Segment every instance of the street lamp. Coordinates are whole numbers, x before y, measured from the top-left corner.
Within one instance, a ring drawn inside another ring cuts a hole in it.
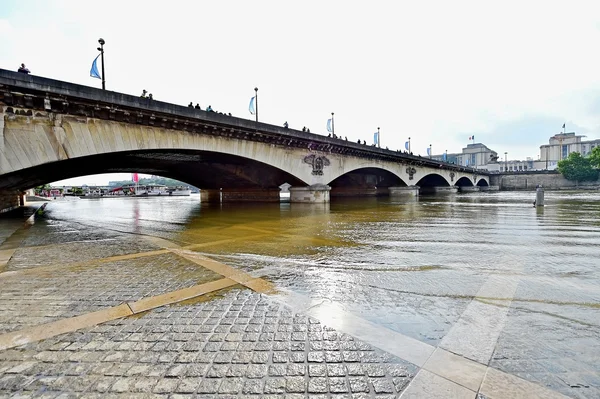
[[[507,161],[507,152],[504,153],[505,157],[505,172],[509,171],[508,170]]]
[[[448,151],[446,148],[445,153],[445,157],[444,161],[447,162],[448,162],[447,155],[447,151]]]
[[[380,149],[380,127],[377,127],[378,130],[377,135],[377,144]]]
[[[332,112],[331,115],[332,115],[331,122],[332,132],[332,136],[335,137],[334,122],[334,112]]]
[[[430,143],[429,148],[429,156],[431,160],[432,157],[432,146]]]
[[[411,154],[411,137],[408,137],[408,153]]]
[[[258,122],[258,94],[257,96],[258,88],[256,87],[254,88],[255,92],[255,112],[256,122]]]
[[[101,37],[98,41],[100,45],[101,46],[96,49],[101,52],[101,59],[102,79],[102,89],[105,90],[105,77],[104,58],[104,53],[103,46],[105,43],[104,39],[102,38]]]

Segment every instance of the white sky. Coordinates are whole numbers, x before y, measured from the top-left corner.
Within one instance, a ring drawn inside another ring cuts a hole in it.
[[[137,95],[145,88],[159,100],[186,105],[191,101],[252,120],[247,107],[256,85],[259,89],[259,120],[279,125],[288,120],[291,128],[309,127],[313,133],[326,134],[326,121],[334,111],[336,134],[372,142],[377,126],[381,127],[381,144],[392,149],[402,148],[410,135],[413,152],[424,155],[430,143],[434,154],[460,152],[469,142],[469,135],[502,155],[507,150],[509,159],[538,158],[540,147],[566,123],[567,130],[600,139],[600,1],[528,1],[322,1],[140,1],[24,1],[2,0],[0,11],[0,67],[14,70],[24,61],[33,74],[98,87],[102,82],[88,77],[91,63],[97,54],[98,38],[105,38],[107,89]],[[120,177],[79,179],[72,184],[101,183],[131,176],[125,173]]]

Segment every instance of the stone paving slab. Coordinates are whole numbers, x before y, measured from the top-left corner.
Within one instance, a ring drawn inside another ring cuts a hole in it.
[[[286,307],[264,296],[245,289],[222,290],[220,296],[208,302],[203,298],[187,303],[158,308],[140,316],[125,318],[32,344],[0,352],[0,396],[15,395],[25,397],[82,397],[119,396],[164,397],[168,395],[232,397],[246,396],[255,397],[395,397],[405,388],[417,371],[416,366],[390,355],[346,334],[340,333],[307,316],[296,314]]]
[[[18,273],[4,277],[0,281],[3,287],[0,293],[0,332],[14,331],[27,326],[42,324],[64,318],[71,317],[151,296],[158,295],[184,288],[220,279],[220,275],[173,254],[167,253],[154,256],[138,258],[92,265],[67,266],[57,269],[35,271],[35,274],[24,277]]]
[[[581,323],[575,331],[572,327],[574,322],[525,310],[513,308],[509,314],[508,322],[498,340],[490,366],[557,391],[574,398],[600,398],[600,343],[597,338],[600,334],[598,327]]]

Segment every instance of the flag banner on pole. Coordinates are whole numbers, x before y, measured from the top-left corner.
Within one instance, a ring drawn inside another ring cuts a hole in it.
[[[133,173],[132,176],[132,181],[137,183],[139,180],[139,178],[138,173]]]
[[[327,122],[327,130],[328,132],[332,132],[332,119],[328,119]]]
[[[255,113],[255,106],[254,104],[255,100],[255,96],[252,96],[249,105],[249,110],[250,114],[254,115]]]
[[[564,130],[566,127],[566,123],[564,123],[562,127]]]
[[[469,164],[469,159],[464,160],[466,161],[466,166],[470,165]]]
[[[474,136],[475,135],[471,136],[471,138],[474,142]]]
[[[427,151],[427,155],[430,156],[431,154],[431,148],[427,148],[426,151]]]
[[[376,132],[374,134],[374,144],[379,145],[379,134],[380,133]]]
[[[95,78],[102,79],[98,70],[97,63],[98,58],[100,55],[99,53],[98,56],[94,59],[90,72],[90,76]]]
[[[407,140],[405,143],[405,149],[408,150],[409,150],[409,143]]]
[[[443,161],[446,161],[447,159],[447,155],[445,152],[443,155]]]

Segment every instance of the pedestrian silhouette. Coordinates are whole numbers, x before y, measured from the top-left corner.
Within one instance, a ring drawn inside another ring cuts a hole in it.
[[[18,67],[18,72],[26,74],[29,74],[30,72],[31,71],[27,68],[26,67],[24,63],[23,62],[19,68]]]
[[[147,91],[145,89],[144,89],[140,97],[143,98],[148,98],[146,97]]]
[[[188,105],[188,107],[193,108],[193,104],[191,101]]]
[[[286,127],[286,130],[289,126],[287,121],[285,121],[283,125],[285,129]]]
[[[198,103],[197,103],[194,108],[197,109],[201,109]]]

